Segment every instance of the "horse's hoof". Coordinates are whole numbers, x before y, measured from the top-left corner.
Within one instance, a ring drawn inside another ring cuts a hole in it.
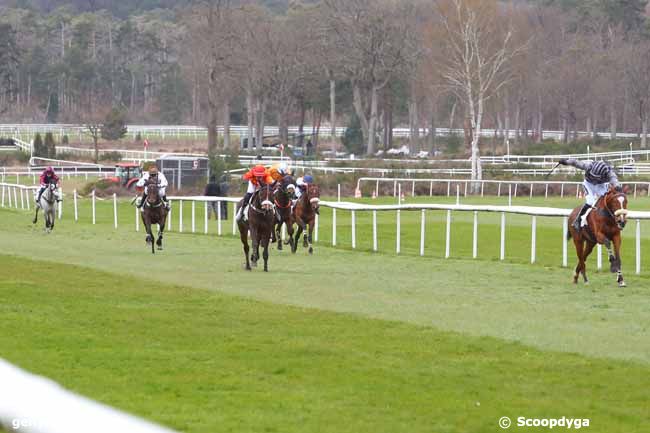
[[[310,247],[308,251],[310,255],[313,254],[313,248]]]
[[[626,287],[626,283],[624,282],[619,282],[619,287]]]
[[[157,248],[160,252],[161,250],[162,252],[163,248],[162,246],[158,246]]]

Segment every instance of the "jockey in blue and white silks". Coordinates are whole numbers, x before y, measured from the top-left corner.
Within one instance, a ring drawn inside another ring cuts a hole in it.
[[[613,167],[603,161],[581,161],[574,159],[562,159],[558,162],[563,165],[569,165],[585,171],[585,179],[583,183],[586,193],[585,198],[586,202],[575,221],[574,222],[574,227],[578,232],[582,226],[587,226],[587,217],[593,207],[601,196],[605,195],[609,189],[610,185],[614,187],[618,191],[623,191]]]

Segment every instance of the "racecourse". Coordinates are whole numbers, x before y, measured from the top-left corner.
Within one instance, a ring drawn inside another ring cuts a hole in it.
[[[337,248],[331,248],[331,210],[322,209],[319,236],[314,256],[271,250],[270,273],[242,271],[241,242],[230,236],[216,237],[215,221],[203,236],[203,208],[197,207],[197,234],[178,233],[178,209],[173,210],[173,231],[166,236],[166,250],[153,257],[144,244],[144,232],[134,232],[134,209],[120,201],[118,230],[113,228],[112,202],[98,202],[96,226],[91,225],[88,200],[80,200],[80,222],[72,222],[71,200],[66,201],[63,218],[49,236],[32,226],[27,212],[0,209],[0,295],[6,332],[0,333],[0,355],[24,368],[57,380],[68,388],[183,431],[387,431],[496,431],[500,416],[591,418],[590,432],[642,431],[650,422],[646,404],[650,373],[649,261],[643,256],[643,275],[633,275],[633,225],[625,230],[623,268],[629,287],[618,289],[611,274],[595,271],[595,259],[589,262],[590,286],[570,284],[572,271],[561,267],[562,219],[538,218],[538,263],[530,266],[530,216],[507,216],[506,261],[498,261],[500,215],[479,214],[479,260],[471,260],[472,213],[453,215],[451,259],[444,259],[444,212],[427,212],[426,255],[419,258],[420,212],[402,212],[402,255],[395,255],[395,212],[379,213],[379,253],[371,253],[370,214],[357,213],[357,251],[350,251],[349,213],[338,211]],[[576,200],[519,198],[514,203],[572,208]],[[462,198],[462,203],[505,204],[505,198]],[[630,201],[630,209],[649,209],[648,199]],[[410,202],[449,202],[445,197],[406,199]],[[642,250],[649,253],[648,230],[642,224]],[[184,230],[190,231],[191,206],[186,202]],[[231,233],[231,221],[223,222],[223,233]],[[569,265],[575,265],[570,244]]]

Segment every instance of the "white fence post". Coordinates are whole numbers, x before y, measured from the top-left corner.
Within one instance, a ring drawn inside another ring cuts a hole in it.
[[[420,244],[420,256],[424,256],[425,236],[426,210],[422,208],[421,213],[421,223]]]
[[[512,184],[508,184],[508,206],[512,206]]]
[[[135,211],[135,228],[136,232],[139,232],[139,210],[137,206],[134,207]],[[168,213],[168,217],[169,219],[169,215]]]
[[[532,200],[533,196],[533,193],[534,185],[532,182],[530,185],[530,195],[529,199]]]
[[[314,239],[314,242],[318,242],[319,232],[319,214],[316,214],[315,217]],[[285,230],[286,232],[286,224],[284,224],[283,227],[283,234]]]
[[[63,203],[64,203],[63,199],[61,199],[62,201],[58,203],[58,219],[61,220],[63,211]],[[63,190],[61,187],[59,193],[60,193],[60,197],[63,197]]]
[[[568,266],[567,253],[567,245],[568,241],[566,237],[568,232],[568,217],[563,217],[562,243],[562,248],[563,252],[562,257],[562,264],[563,268]]]
[[[534,264],[536,261],[536,234],[537,216],[533,215],[532,218],[532,225],[531,230],[532,232],[531,237],[532,235],[531,244],[531,264]]]
[[[373,251],[377,251],[378,250],[377,239],[377,211],[373,209]]]
[[[236,217],[236,211],[237,203],[235,202],[233,202],[233,210],[231,215],[232,223],[232,235],[235,236],[237,231],[237,227],[236,220],[235,215]]]
[[[445,252],[445,258],[449,258],[450,256],[450,237],[451,215],[451,210],[447,211],[446,229],[446,233]]]
[[[209,206],[209,202],[206,200],[204,203],[204,234],[208,234],[208,215],[209,211],[208,206]]]
[[[113,196],[113,201],[114,219],[114,228],[116,228],[117,230],[118,225],[117,206],[117,200],[116,193],[114,193]]]
[[[352,249],[356,249],[356,214],[354,210],[352,210],[351,213],[351,237]]]
[[[641,220],[636,220],[636,274],[639,275],[641,274]]]
[[[74,219],[76,223],[78,220],[78,198],[77,191],[75,188],[73,191],[73,197],[74,215]]]
[[[337,242],[336,235],[336,213],[337,209],[336,208],[332,208],[332,246],[336,246],[336,240]]]
[[[96,193],[94,189],[93,189],[91,194],[92,208],[92,224],[95,225],[96,223]]]
[[[501,212],[501,226],[500,247],[500,259],[501,261],[505,260],[505,233],[506,219],[505,212]]]
[[[20,197],[21,209],[23,210],[25,209],[24,198],[24,192],[23,188],[19,188],[20,193]]]
[[[597,266],[597,270],[601,271],[603,266],[602,259],[602,245],[600,244],[598,244],[596,250]]]
[[[459,205],[460,203],[460,187],[458,183],[456,186],[456,204]]]
[[[477,248],[478,236],[478,212],[474,210],[473,231],[473,247],[472,249],[473,253],[472,257],[475,259],[477,258],[478,246]]]
[[[14,192],[14,206],[17,210],[18,208],[17,191],[17,187],[15,187],[13,188]]]
[[[222,218],[221,201],[217,201],[217,232],[218,236],[222,236]]]

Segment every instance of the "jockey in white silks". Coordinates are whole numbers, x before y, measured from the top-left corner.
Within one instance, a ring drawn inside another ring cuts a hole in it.
[[[622,191],[622,187],[619,183],[617,176],[614,170],[608,163],[601,161],[579,161],[575,159],[562,159],[558,162],[563,165],[569,165],[585,171],[585,179],[583,183],[586,193],[585,198],[586,202],[573,224],[575,229],[578,231],[583,227],[587,225],[587,217],[600,197],[604,195],[608,192],[610,185],[618,191]]]
[[[151,180],[156,182],[159,187],[158,191],[160,196],[164,203],[166,208],[169,210],[169,204],[166,195],[166,187],[168,186],[168,182],[163,172],[159,173],[156,166],[152,166],[148,172],[144,172],[142,177],[138,181],[136,184],[137,187],[144,187],[144,191],[142,196],[137,203],[137,207],[140,208],[142,207],[146,199],[147,193],[147,188],[146,184]]]

